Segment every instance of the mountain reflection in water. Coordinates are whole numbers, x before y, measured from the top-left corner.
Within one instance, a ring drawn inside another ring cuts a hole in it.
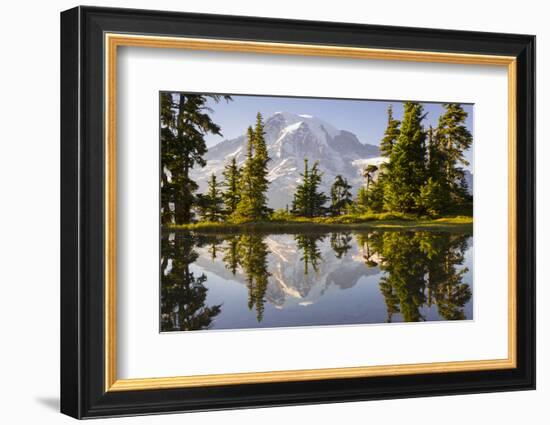
[[[427,321],[472,319],[472,234],[425,231],[363,231],[320,233],[273,234],[252,233],[240,234],[203,234],[192,232],[168,232],[161,234],[161,332],[214,329],[232,329]]]

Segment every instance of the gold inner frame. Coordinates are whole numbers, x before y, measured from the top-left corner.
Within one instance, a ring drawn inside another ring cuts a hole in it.
[[[105,41],[105,230],[105,391],[121,391],[261,383],[380,376],[490,370],[515,368],[517,363],[516,352],[516,256],[517,252],[516,235],[516,63],[516,57],[485,55],[397,50],[297,44],[150,36],[105,33]],[[508,358],[502,359],[371,366],[223,374],[129,379],[117,379],[116,364],[117,331],[116,318],[116,207],[116,164],[117,48],[120,46],[239,52],[269,54],[312,56],[401,61],[502,66],[507,68],[508,76]]]

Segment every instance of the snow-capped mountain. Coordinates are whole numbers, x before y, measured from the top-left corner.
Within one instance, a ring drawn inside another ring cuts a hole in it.
[[[338,129],[326,122],[310,115],[300,115],[279,111],[265,121],[266,142],[270,158],[268,178],[271,184],[268,195],[270,208],[282,208],[291,204],[294,191],[301,179],[300,174],[303,170],[303,162],[306,157],[312,165],[315,161],[319,161],[319,168],[323,173],[321,189],[328,193],[335,177],[339,174],[348,179],[354,194],[363,183],[362,170],[362,160],[379,156],[379,150],[377,146],[361,143],[355,134],[348,131]],[[207,166],[193,170],[192,177],[199,185],[199,191],[206,190],[208,180],[212,172],[221,178],[224,167],[234,156],[240,166],[244,163],[246,152],[246,138],[244,134],[237,138],[223,141],[211,148],[206,155]]]

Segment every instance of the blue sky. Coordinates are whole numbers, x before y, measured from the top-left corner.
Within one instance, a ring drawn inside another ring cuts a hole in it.
[[[277,112],[282,111],[298,114],[308,114],[322,119],[339,129],[353,132],[361,142],[375,145],[379,145],[387,124],[387,106],[392,103],[395,118],[401,119],[403,111],[403,103],[399,101],[394,101],[305,98],[254,96],[232,95],[233,101],[228,103],[222,100],[218,104],[210,100],[207,105],[215,111],[211,116],[216,123],[221,126],[223,137],[210,135],[206,137],[207,145],[212,146],[225,139],[232,139],[245,133],[247,127],[254,123],[257,112],[261,112],[265,119]],[[437,126],[438,117],[444,112],[441,103],[422,103],[425,110],[428,114],[423,123],[426,128],[430,125]],[[473,105],[464,103],[463,107],[468,114],[466,126],[473,134]],[[464,155],[472,163],[472,154],[471,150]]]

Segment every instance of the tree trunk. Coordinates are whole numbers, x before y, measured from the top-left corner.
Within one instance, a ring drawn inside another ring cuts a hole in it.
[[[177,178],[173,175],[172,177],[173,181],[183,182],[182,187],[175,187],[174,212],[175,224],[188,224],[191,220],[191,195],[189,188],[184,186],[188,184],[188,170],[186,158],[182,158],[183,165],[181,170],[174,170],[173,173],[178,174]],[[181,142],[184,135],[181,123],[183,120],[185,100],[185,96],[181,93],[178,104],[177,129],[177,137],[179,142]]]

